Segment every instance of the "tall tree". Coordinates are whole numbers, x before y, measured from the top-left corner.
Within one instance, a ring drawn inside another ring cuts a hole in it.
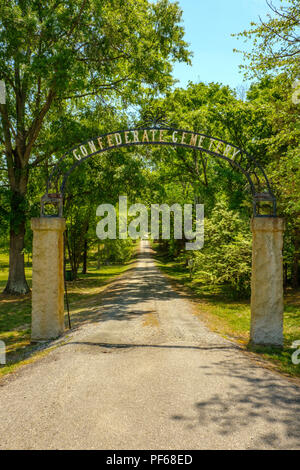
[[[250,52],[243,51],[247,63],[240,66],[246,70],[246,76],[260,76],[271,71],[287,70],[288,68],[292,74],[297,75],[299,71],[300,39],[299,33],[300,17],[300,5],[299,0],[284,0],[284,4],[277,7],[273,4],[271,0],[266,0],[269,10],[266,20],[259,19],[259,23],[251,22],[252,28],[233,35],[240,38],[253,41],[253,46]]]
[[[242,66],[245,70],[245,76],[259,77],[259,81],[251,85],[247,98],[250,104],[260,109],[265,116],[262,120],[267,135],[261,135],[261,148],[265,147],[267,171],[271,177],[273,187],[277,193],[279,213],[285,216],[287,223],[286,237],[289,241],[285,245],[285,253],[289,252],[289,257],[291,264],[291,278],[293,287],[299,287],[299,248],[300,244],[299,203],[299,140],[300,136],[299,113],[299,90],[300,56],[300,37],[299,33],[300,19],[300,5],[299,0],[284,0],[280,6],[275,6],[271,0],[265,0],[270,9],[266,20],[251,24],[252,29],[241,32],[238,36],[247,40],[253,40],[253,47],[251,52],[244,52],[244,57],[247,62]]]
[[[81,99],[86,100],[104,100],[106,96],[120,96],[127,101],[138,96],[143,88],[148,87],[155,91],[163,91],[172,84],[172,60],[189,61],[189,54],[183,38],[184,32],[181,24],[181,11],[176,3],[171,3],[167,0],[160,0],[154,3],[149,0],[53,0],[44,3],[39,0],[2,0],[0,7],[0,78],[5,81],[7,89],[7,103],[0,105],[2,127],[0,135],[3,157],[6,161],[10,195],[10,264],[9,277],[5,292],[12,294],[27,293],[28,287],[24,272],[24,243],[28,181],[32,169],[49,155],[39,151],[39,137],[44,125],[51,125],[50,110],[55,109],[65,100]]]

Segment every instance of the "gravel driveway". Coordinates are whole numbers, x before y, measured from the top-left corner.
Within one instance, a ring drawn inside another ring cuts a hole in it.
[[[144,240],[137,266],[112,283],[104,293],[98,316],[94,322],[80,327],[73,332],[66,343],[61,345],[37,362],[23,367],[0,383],[0,449],[258,449],[300,449],[300,388],[281,376],[259,366],[234,344],[209,331],[194,313],[194,306],[185,295],[172,289],[168,281],[155,267],[148,242]]]

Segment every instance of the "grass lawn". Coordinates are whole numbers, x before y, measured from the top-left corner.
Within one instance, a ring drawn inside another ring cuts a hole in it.
[[[296,377],[300,377],[300,365],[294,365],[291,360],[291,355],[296,350],[291,348],[293,341],[300,340],[300,291],[296,292],[287,292],[285,296],[284,327],[284,345],[283,349],[268,347],[255,347],[248,344],[249,340],[250,322],[250,299],[245,299],[233,300],[230,291],[223,286],[217,285],[209,285],[201,283],[198,279],[190,279],[189,271],[182,263],[168,261],[157,252],[156,261],[158,266],[169,278],[186,287],[193,296],[197,303],[198,311],[197,315],[206,323],[209,328],[225,337],[235,340],[248,351],[256,354],[269,362],[274,367],[281,372]],[[158,248],[154,243],[154,249]]]
[[[0,377],[5,374],[12,371],[17,367],[23,364],[31,361],[44,354],[39,345],[30,345],[31,301],[31,293],[20,297],[16,296],[8,296],[0,293],[0,340],[4,341],[6,346],[6,365],[0,365]],[[90,262],[88,266],[88,273],[84,275],[79,274],[79,279],[71,282],[67,282],[67,286],[70,309],[72,328],[77,326],[83,322],[90,321],[97,316],[97,307],[100,301],[100,295],[105,286],[116,277],[132,267],[134,260],[124,264],[120,264],[106,265],[97,270],[94,262]],[[8,256],[5,254],[0,254],[0,287],[1,293],[5,286],[8,275]],[[31,266],[27,266],[26,271],[27,280],[31,288]],[[67,329],[68,327],[67,314],[65,309],[65,323]]]

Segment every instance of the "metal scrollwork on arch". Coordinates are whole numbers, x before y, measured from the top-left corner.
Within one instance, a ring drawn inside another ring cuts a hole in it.
[[[64,154],[55,166],[48,181],[46,194],[42,199],[42,215],[44,215],[44,205],[53,201],[57,202],[61,214],[61,202],[69,175],[83,162],[92,157],[101,153],[120,148],[139,145],[182,147],[200,151],[217,158],[227,161],[233,169],[241,172],[247,180],[253,200],[253,213],[255,217],[263,216],[276,217],[276,199],[264,170],[253,157],[242,149],[224,140],[198,132],[169,127],[165,115],[160,108],[155,111],[148,111],[142,117],[142,122],[133,129],[129,129],[109,132],[88,140],[74,147]],[[260,206],[267,204],[269,208],[269,214],[260,214]]]

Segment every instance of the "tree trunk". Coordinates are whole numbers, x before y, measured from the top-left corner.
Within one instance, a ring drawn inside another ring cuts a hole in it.
[[[300,247],[300,232],[297,230],[295,230],[295,234],[293,238],[294,250],[293,260],[292,265],[292,274],[291,281],[292,287],[296,289],[297,288],[299,287],[299,267]]]
[[[288,284],[288,263],[284,263],[283,266],[283,277],[284,287],[286,288]]]
[[[29,172],[29,161],[34,145],[42,127],[43,121],[55,97],[55,92],[52,87],[47,89],[45,103],[40,108],[40,100],[36,100],[34,106],[29,86],[28,75],[20,62],[20,51],[16,50],[11,57],[10,64],[13,74],[10,83],[15,94],[15,113],[11,113],[12,109],[8,110],[7,104],[0,102],[0,112],[3,132],[1,136],[5,149],[8,176],[11,196],[10,235],[9,278],[4,292],[10,294],[24,294],[30,291],[25,277],[24,264],[24,244],[26,217],[26,197]],[[32,115],[32,119],[27,116],[27,106],[30,115],[35,105],[35,110]],[[26,55],[32,50],[29,46]],[[37,164],[38,158],[33,162]]]
[[[25,197],[20,195],[20,193],[13,192],[11,202],[11,213],[15,217],[11,217],[10,224],[10,241],[9,264],[9,276],[7,284],[4,290],[4,293],[13,295],[26,294],[30,291],[25,277],[24,254],[25,223]]]
[[[82,274],[86,274],[87,270],[87,250],[88,252],[87,248],[88,244],[87,245],[87,241],[85,238],[84,244],[83,257],[83,261]]]
[[[66,230],[66,243],[68,251],[69,259],[69,260],[71,267],[73,277],[73,281],[77,279],[77,269],[76,262],[74,259],[69,240],[69,238],[68,227]]]
[[[97,257],[97,265],[96,269],[99,270],[101,266],[100,251],[100,243],[98,240],[98,242],[97,246],[98,244]]]

